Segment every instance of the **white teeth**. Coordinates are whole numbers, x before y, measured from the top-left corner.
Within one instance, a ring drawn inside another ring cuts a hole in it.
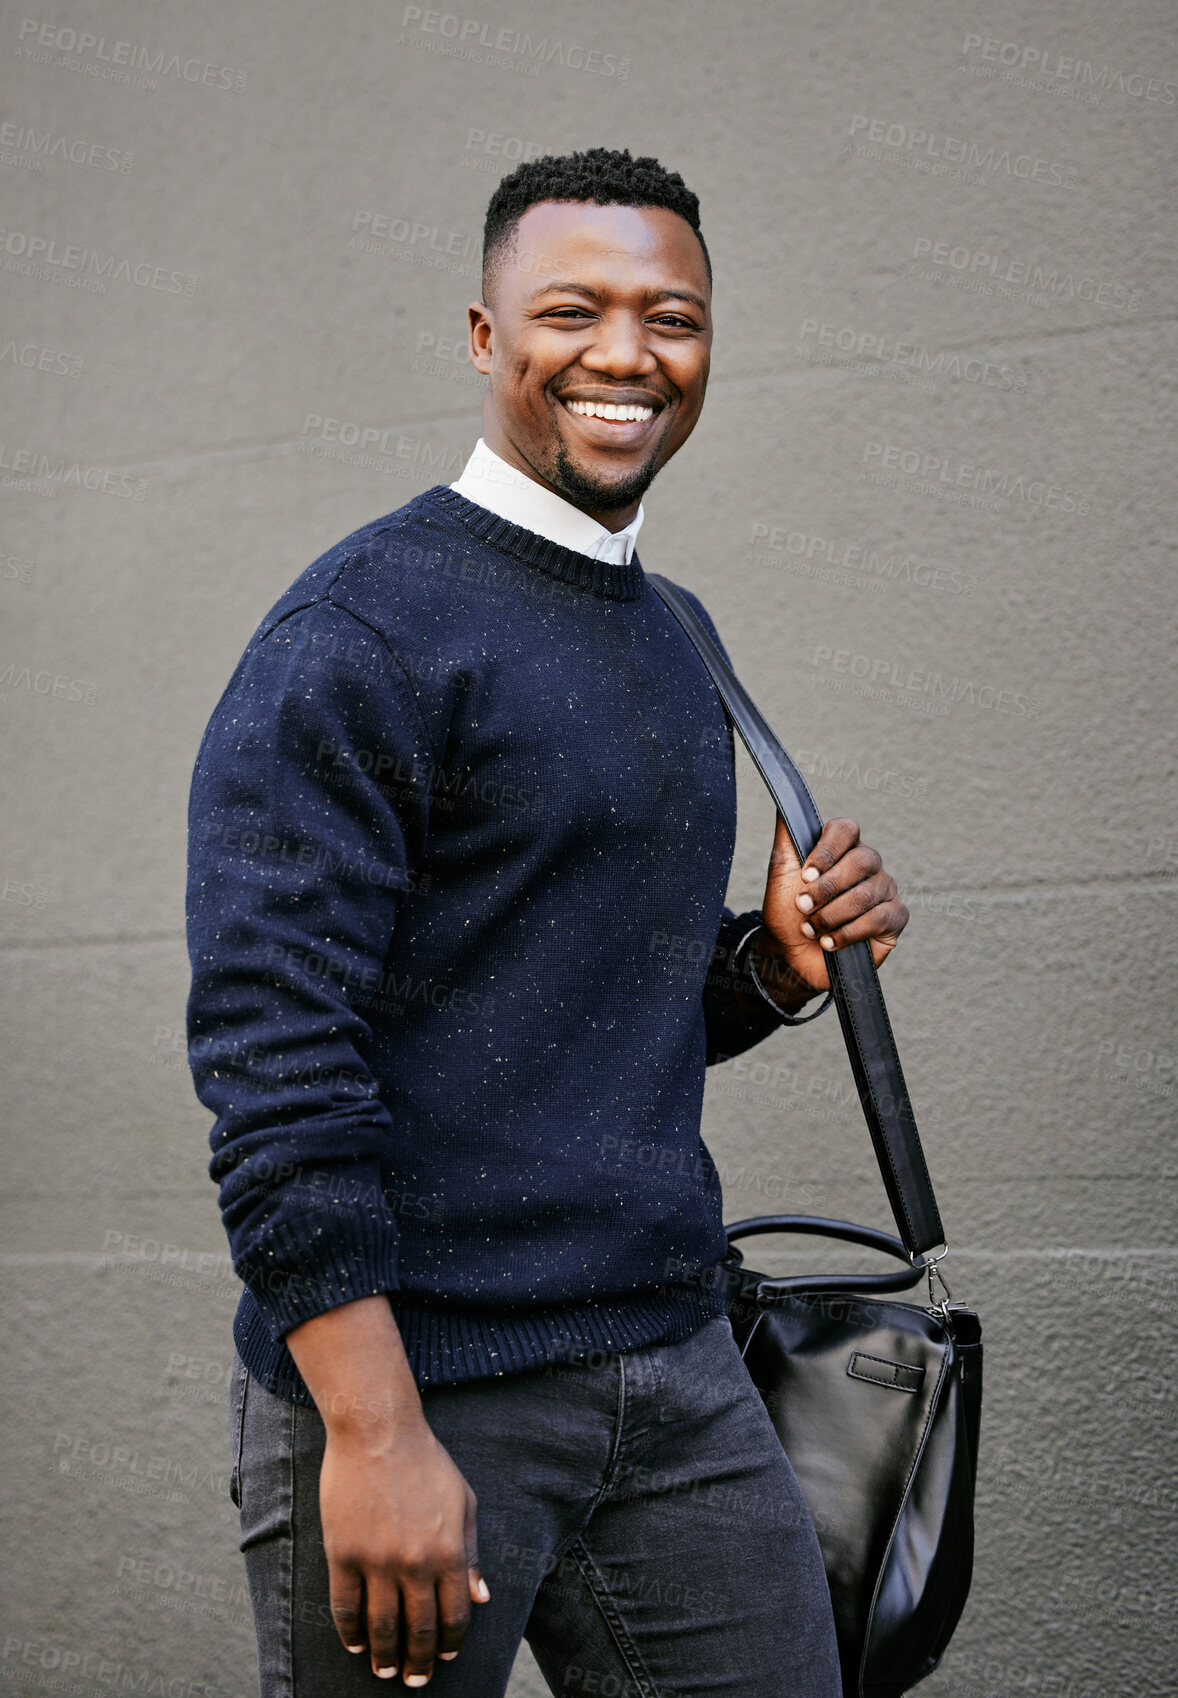
[[[594,417],[628,422],[643,421],[652,417],[654,412],[654,408],[633,404],[618,404],[569,400],[564,403],[569,410],[582,416]]]

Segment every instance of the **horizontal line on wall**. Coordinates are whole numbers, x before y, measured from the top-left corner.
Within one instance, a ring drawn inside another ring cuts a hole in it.
[[[146,476],[213,468],[303,453],[303,442],[318,439],[301,436],[276,441],[245,443],[228,448],[186,449],[179,446],[165,457],[123,459],[112,469],[128,475]],[[434,427],[476,420],[481,429],[481,401],[479,411],[466,409],[399,421],[358,421],[378,430],[408,433]]]
[[[946,1260],[1000,1262],[1081,1259],[1119,1260],[1154,1259],[1178,1259],[1178,1248],[1050,1248],[1042,1249],[986,1250],[954,1249]],[[146,1259],[140,1256],[94,1251],[39,1251],[0,1253],[0,1267],[78,1266],[83,1267],[140,1265]],[[775,1259],[813,1261],[813,1251],[773,1251]],[[187,1249],[188,1257],[214,1256],[221,1260],[227,1255],[227,1249],[216,1250]],[[193,1269],[178,1266],[174,1271],[185,1272]]]
[[[96,934],[91,937],[72,936],[38,939],[10,939],[0,940],[0,950],[41,950],[90,947],[96,948],[136,944],[167,942],[186,942],[186,933],[182,930],[153,932],[142,934]]]
[[[1172,314],[1162,314],[1149,319],[1138,317],[1112,320],[1099,324],[1044,327],[1032,333],[976,337],[961,341],[936,341],[937,353],[968,354],[975,350],[991,350],[1017,357],[1019,353],[1033,355],[1047,343],[1068,339],[1087,340],[1123,331],[1149,331],[1178,322]],[[807,363],[804,367],[775,370],[762,368],[752,371],[709,375],[708,391],[742,385],[752,387],[807,379],[817,371],[843,375],[843,369],[835,365]],[[866,350],[854,354],[863,364],[884,367],[895,363]]]

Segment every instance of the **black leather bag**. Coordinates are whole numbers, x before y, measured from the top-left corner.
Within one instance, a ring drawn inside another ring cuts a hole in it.
[[[822,1217],[767,1215],[729,1226],[729,1254],[721,1268],[734,1334],[810,1507],[822,1549],[838,1635],[845,1698],[898,1698],[937,1667],[964,1608],[972,1575],[974,1495],[981,1399],[982,1351],[979,1317],[951,1299],[938,1265],[948,1249],[869,946],[864,942],[844,947],[827,959],[833,996],[899,1236]],[[680,590],[657,574],[648,579],[692,639],[772,795],[800,859],[806,858],[821,832],[821,819],[807,786]],[[901,1272],[775,1279],[745,1269],[737,1240],[767,1233],[817,1234],[880,1250],[905,1264]],[[928,1278],[928,1305],[890,1298]]]

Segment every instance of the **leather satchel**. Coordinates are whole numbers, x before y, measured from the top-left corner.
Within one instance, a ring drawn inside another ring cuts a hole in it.
[[[823,1556],[836,1622],[845,1698],[898,1698],[937,1667],[964,1608],[972,1574],[974,1497],[981,1399],[982,1352],[979,1316],[951,1298],[938,1266],[948,1249],[869,945],[865,940],[832,952],[826,965],[857,1088],[899,1234],[808,1215],[755,1217],[728,1226],[729,1254],[715,1274],[724,1283],[734,1335],[811,1509]],[[657,574],[647,578],[691,638],[774,800],[802,861],[820,836],[822,821],[807,786],[682,592]],[[905,1264],[900,1272],[773,1279],[745,1268],[736,1241],[767,1233],[815,1234],[877,1249]],[[891,1299],[928,1278],[928,1304]]]

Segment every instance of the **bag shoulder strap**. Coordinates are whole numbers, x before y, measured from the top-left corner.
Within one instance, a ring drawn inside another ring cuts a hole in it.
[[[830,954],[826,960],[833,994],[854,1078],[900,1237],[911,1256],[922,1255],[944,1243],[943,1229],[869,943],[864,939]],[[821,834],[822,819],[804,779],[753,702],[682,591],[663,576],[647,572],[647,580],[684,629],[700,655],[732,719],[775,802],[800,860],[805,860]]]

